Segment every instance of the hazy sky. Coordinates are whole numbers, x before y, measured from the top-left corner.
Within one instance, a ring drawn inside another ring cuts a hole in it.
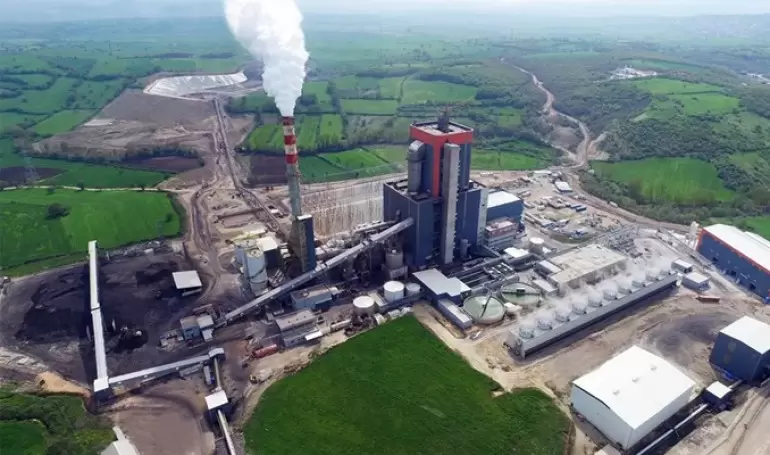
[[[649,15],[745,14],[770,13],[770,0],[297,0],[303,10],[307,12],[406,12],[420,9],[435,8],[443,10],[471,10],[501,14],[550,14],[562,16],[587,15]],[[221,0],[0,0],[0,21],[25,20],[44,20],[110,17],[149,17],[181,15],[211,16],[221,14]]]

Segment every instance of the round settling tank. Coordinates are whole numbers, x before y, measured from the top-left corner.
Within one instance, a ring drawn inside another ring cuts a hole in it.
[[[398,301],[404,298],[405,292],[405,287],[403,283],[396,281],[390,281],[385,283],[383,287],[385,300],[390,303]]]
[[[419,284],[415,283],[408,283],[405,287],[407,297],[408,296],[413,296],[417,295],[421,292],[421,288]]]
[[[492,324],[501,321],[505,314],[505,309],[501,301],[495,298],[484,296],[469,297],[464,301],[463,308],[473,319],[477,324]]]
[[[516,283],[512,284],[506,285],[501,288],[500,295],[503,301],[526,308],[536,307],[541,301],[541,296],[538,290],[531,286],[521,283]]]
[[[368,296],[360,296],[353,299],[354,310],[355,315],[374,315],[376,306],[374,299]]]

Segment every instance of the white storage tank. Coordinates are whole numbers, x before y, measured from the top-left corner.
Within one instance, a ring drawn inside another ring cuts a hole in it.
[[[404,284],[398,281],[390,281],[385,283],[383,287],[385,300],[389,303],[392,303],[400,300],[404,298],[405,294],[405,288]]]
[[[268,282],[266,258],[263,251],[257,246],[255,242],[249,242],[236,246],[233,262],[241,272],[248,283],[251,289],[255,294],[263,291],[267,286]]]
[[[415,283],[408,283],[405,287],[407,297],[408,296],[413,296],[417,295],[421,292],[421,288],[419,284]]]
[[[532,253],[541,254],[543,253],[545,243],[544,239],[538,237],[534,237],[529,239],[530,245],[530,250]]]
[[[386,265],[389,270],[395,270],[403,266],[404,260],[403,252],[395,249],[391,250],[388,250],[386,254]]]
[[[360,296],[353,299],[354,310],[355,314],[359,315],[373,315],[375,312],[375,308],[376,308],[374,299],[369,296]]]

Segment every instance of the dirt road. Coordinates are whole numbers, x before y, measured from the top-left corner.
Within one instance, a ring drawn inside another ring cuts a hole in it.
[[[750,391],[750,398],[734,421],[727,429],[721,439],[703,453],[705,455],[770,455],[770,438],[767,433],[770,426],[770,385],[765,385],[762,389]]]
[[[596,138],[592,139],[591,132],[587,125],[578,119],[558,111],[554,106],[556,98],[538,78],[534,73],[517,66],[517,69],[531,76],[533,84],[546,95],[546,101],[542,109],[543,114],[548,121],[552,123],[560,117],[565,119],[577,125],[583,138],[574,153],[561,147],[555,147],[567,153],[572,159],[574,164],[562,168],[567,181],[575,192],[579,193],[586,198],[586,204],[625,219],[629,222],[653,226],[679,232],[688,232],[688,226],[656,221],[613,206],[601,199],[593,196],[581,188],[578,172],[586,168],[590,159],[598,158],[604,154],[599,150],[599,146],[606,138],[606,133],[599,134]]]

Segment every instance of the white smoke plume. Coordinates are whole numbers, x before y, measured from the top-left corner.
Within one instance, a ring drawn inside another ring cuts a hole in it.
[[[297,99],[301,96],[303,83],[306,75],[306,65],[309,55],[305,48],[304,34],[301,27],[302,16],[294,0],[224,0],[225,14],[229,27],[236,38],[255,57],[263,61],[263,85],[266,93],[274,99],[277,106],[283,116],[293,116]]]

